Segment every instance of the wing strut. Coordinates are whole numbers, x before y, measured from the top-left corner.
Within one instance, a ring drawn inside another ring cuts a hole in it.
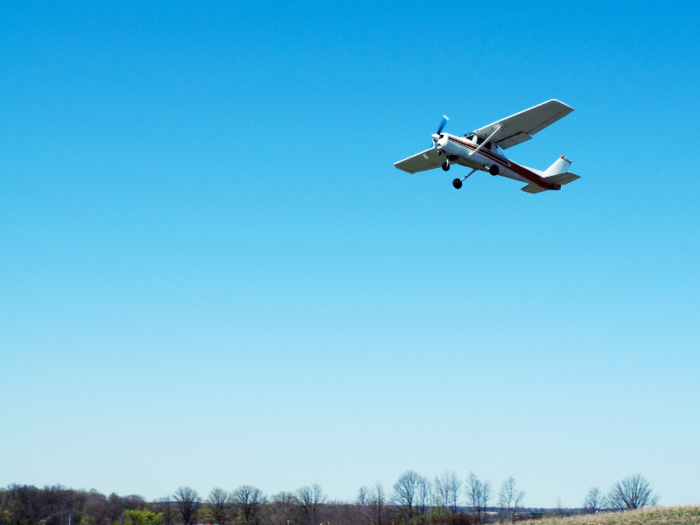
[[[503,127],[499,125],[488,137],[486,140],[485,140],[472,152],[468,155],[472,156],[478,152],[479,152],[482,147],[487,143],[488,143],[491,138]]]

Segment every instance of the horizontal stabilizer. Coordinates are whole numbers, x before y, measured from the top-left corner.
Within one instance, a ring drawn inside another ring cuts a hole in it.
[[[569,183],[580,178],[579,176],[570,172],[560,174],[543,178],[543,180],[551,184],[555,184],[564,185]],[[533,194],[547,191],[547,189],[534,183],[532,183],[520,189],[525,192]]]
[[[546,191],[548,191],[548,189],[533,183],[530,184],[522,188],[521,189],[526,192],[531,194],[538,193]]]
[[[550,183],[563,185],[571,182],[580,178],[579,176],[573,173],[569,172],[563,173],[544,178],[544,180]]]

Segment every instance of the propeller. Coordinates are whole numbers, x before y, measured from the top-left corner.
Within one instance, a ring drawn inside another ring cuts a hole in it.
[[[446,124],[449,120],[449,118],[445,115],[443,115],[441,122],[437,131],[437,133],[432,135],[433,143],[434,144],[441,138],[440,135]]]
[[[446,124],[449,120],[449,118],[445,115],[443,115],[443,117],[437,132],[438,136],[441,133]]]

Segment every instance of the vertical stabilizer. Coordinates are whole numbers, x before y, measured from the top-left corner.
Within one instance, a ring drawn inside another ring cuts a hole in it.
[[[544,173],[544,178],[567,172],[569,167],[572,161],[563,155],[553,163]]]

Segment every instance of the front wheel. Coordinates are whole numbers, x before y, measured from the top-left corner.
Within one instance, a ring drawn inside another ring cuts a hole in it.
[[[448,171],[450,168],[450,164],[446,161],[442,164],[442,168],[444,171]]]
[[[494,164],[489,167],[489,173],[493,176],[495,176],[499,174],[499,166],[495,164]]]

